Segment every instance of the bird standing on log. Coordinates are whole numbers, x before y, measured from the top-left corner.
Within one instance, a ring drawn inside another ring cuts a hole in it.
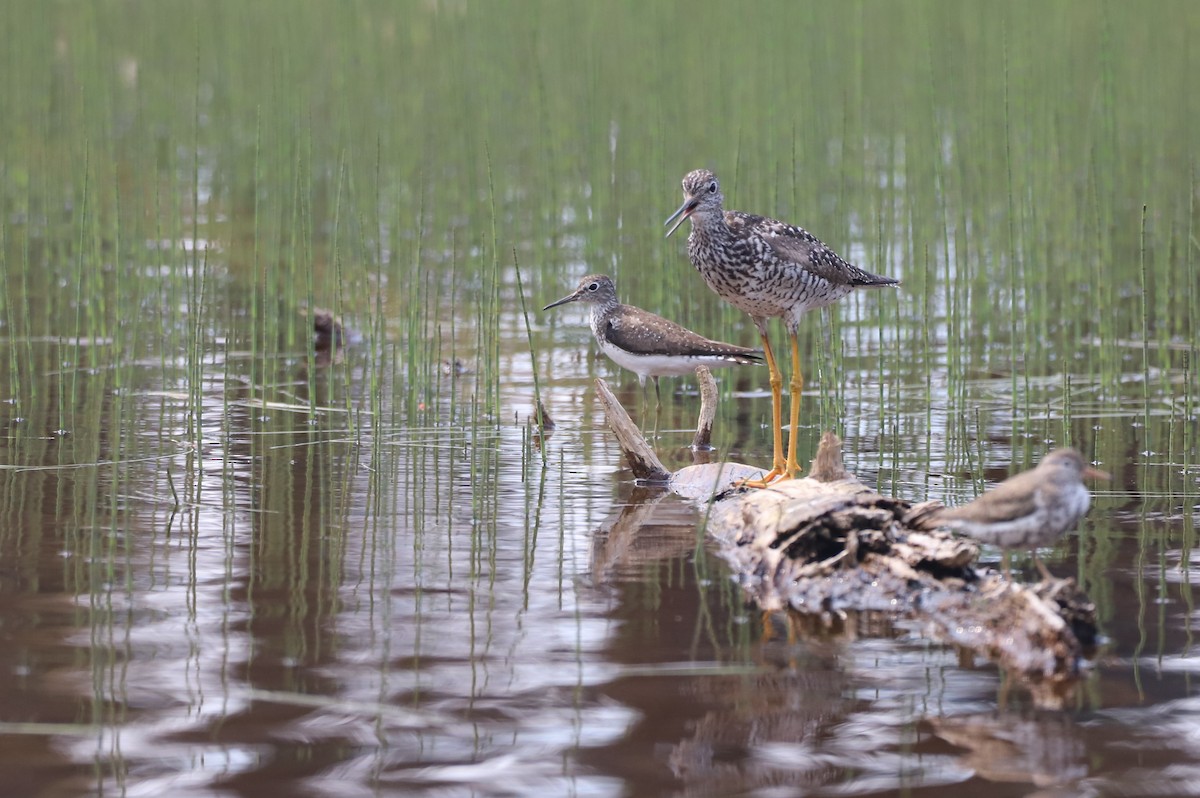
[[[896,286],[899,280],[877,275],[852,265],[804,229],[771,218],[724,209],[720,184],[712,172],[702,169],[690,172],[682,179],[684,202],[664,224],[679,218],[667,233],[668,237],[687,219],[692,220],[687,254],[712,291],[750,315],[760,335],[769,372],[772,393],[773,457],[772,469],[760,479],[745,483],[760,488],[778,479],[794,478],[801,470],[797,460],[800,397],[803,387],[797,332],[800,320],[807,311],[832,304],[858,287]],[[789,444],[785,461],[782,438],[782,377],[768,339],[767,322],[771,317],[782,317],[791,341],[792,364]]]

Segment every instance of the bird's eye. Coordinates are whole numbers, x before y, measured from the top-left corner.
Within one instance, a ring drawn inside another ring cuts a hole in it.
[[[708,190],[710,194],[715,194],[718,189],[718,185],[716,181],[712,181],[708,186]]]
[[[598,282],[593,282],[588,285],[587,290],[593,292],[598,290],[599,286]]]

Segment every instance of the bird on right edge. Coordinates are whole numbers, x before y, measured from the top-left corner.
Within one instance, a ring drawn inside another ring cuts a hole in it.
[[[1033,469],[1016,474],[967,504],[952,508],[940,507],[918,513],[914,526],[926,528],[942,528],[963,534],[1006,550],[1030,550],[1035,563],[1044,578],[1052,580],[1052,575],[1037,556],[1035,548],[1052,545],[1074,528],[1090,507],[1090,493],[1083,483],[1084,478],[1109,480],[1112,476],[1086,464],[1078,451],[1071,447],[1050,451]],[[1006,578],[1011,578],[1006,557],[1002,569]]]
[[[835,303],[857,287],[898,286],[897,279],[876,275],[848,263],[806,230],[771,218],[724,209],[720,184],[712,172],[703,169],[690,172],[682,179],[684,202],[664,224],[679,218],[666,234],[668,238],[687,218],[692,222],[687,254],[712,291],[751,316],[759,332],[769,372],[772,394],[773,468],[760,479],[742,483],[751,487],[763,487],[778,479],[793,479],[801,471],[797,458],[800,398],[803,386],[797,331],[804,312]],[[791,340],[792,366],[789,446],[784,460],[782,437],[782,377],[768,340],[767,323],[771,317],[782,317]]]

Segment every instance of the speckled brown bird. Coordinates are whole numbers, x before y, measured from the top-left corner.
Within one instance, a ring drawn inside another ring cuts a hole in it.
[[[762,363],[762,355],[757,351],[749,348],[711,340],[651,312],[619,302],[613,280],[605,275],[596,274],[583,277],[574,292],[545,306],[543,311],[571,302],[581,302],[590,305],[590,326],[601,351],[619,365],[636,373],[643,387],[648,376],[653,378],[657,397],[659,376],[677,376],[692,373],[697,366],[719,367]]]
[[[701,169],[690,172],[682,179],[684,202],[665,224],[678,220],[667,232],[668,237],[687,219],[692,220],[687,250],[691,261],[713,292],[750,315],[760,334],[771,383],[773,423],[773,462],[771,471],[749,485],[761,487],[777,479],[795,477],[800,471],[796,452],[798,437],[800,397],[803,387],[797,332],[800,320],[807,311],[832,304],[858,287],[898,286],[899,280],[876,275],[850,264],[806,230],[774,219],[722,208],[724,200],[718,180],[711,171]],[[789,445],[785,461],[782,440],[782,377],[768,340],[767,323],[771,317],[782,317],[791,341],[792,365]]]
[[[945,528],[1007,550],[1029,550],[1052,545],[1073,529],[1090,508],[1090,493],[1083,483],[1084,478],[1108,480],[1110,475],[1086,464],[1078,451],[1070,447],[1049,452],[1035,468],[1016,474],[974,500],[958,507],[935,509],[925,515],[921,526]],[[1033,551],[1034,562],[1045,579],[1053,578]],[[1007,558],[1004,564],[1005,577],[1009,576]]]

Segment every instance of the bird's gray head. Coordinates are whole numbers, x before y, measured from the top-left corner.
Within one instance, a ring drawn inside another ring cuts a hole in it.
[[[718,213],[722,211],[724,199],[716,176],[710,170],[700,169],[688,173],[682,180],[684,200],[681,206],[663,224],[669,224],[679,216],[678,220],[667,233],[668,238],[686,219],[696,214]]]
[[[574,292],[560,299],[545,306],[544,311],[557,306],[572,302],[577,302],[593,303],[603,305],[616,302],[615,284],[611,278],[605,275],[594,274],[586,276],[581,280]]]
[[[1065,448],[1055,450],[1047,454],[1040,462],[1036,468],[1040,471],[1045,471],[1048,479],[1067,479],[1080,482],[1084,477],[1107,480],[1111,478],[1109,474],[1094,468],[1086,464],[1080,452],[1072,448]]]

